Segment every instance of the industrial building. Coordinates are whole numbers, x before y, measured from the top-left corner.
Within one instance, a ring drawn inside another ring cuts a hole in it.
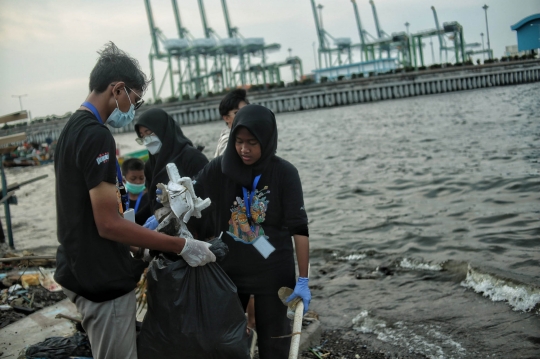
[[[540,49],[540,13],[538,14],[531,15],[521,20],[510,28],[515,31],[516,31],[517,35],[518,48],[518,52],[535,50]]]

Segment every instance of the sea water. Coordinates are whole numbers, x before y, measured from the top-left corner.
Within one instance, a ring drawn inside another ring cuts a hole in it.
[[[303,186],[305,205],[310,221],[312,309],[318,312],[325,329],[340,328],[362,333],[366,342],[401,356],[439,358],[540,358],[540,115],[540,83],[418,97],[277,115],[279,138],[277,154],[293,163],[299,171]],[[196,144],[206,146],[204,153],[211,159],[224,122],[183,126],[184,133]],[[32,222],[34,231],[24,231],[23,205],[13,209],[15,226],[23,239],[22,246],[31,247],[30,237],[37,231],[43,233],[39,223]],[[121,154],[139,149],[132,134],[115,135]],[[39,169],[8,170],[11,180],[21,181]],[[39,186],[32,184],[24,193],[39,191]],[[50,210],[43,209],[44,216],[51,217]],[[38,204],[44,206],[44,198]]]

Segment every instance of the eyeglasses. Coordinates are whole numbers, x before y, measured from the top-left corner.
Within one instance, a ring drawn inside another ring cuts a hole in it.
[[[136,138],[135,141],[140,145],[144,145],[144,141],[146,137],[153,136],[154,134],[153,132],[151,133],[141,137]]]
[[[140,108],[144,103],[144,101],[142,97],[130,88],[124,85],[127,89],[135,94],[139,99],[134,105],[134,109],[136,110]],[[128,94],[128,99],[130,102],[131,105],[131,101],[129,98],[129,94],[126,89],[127,96]],[[115,87],[116,83],[114,83],[110,85]],[[144,97],[144,94],[143,95]]]
[[[132,92],[136,93],[135,94],[139,99],[134,105],[134,109],[136,110],[140,108],[143,104],[144,103],[144,99],[134,91],[128,87],[126,85],[125,87]]]

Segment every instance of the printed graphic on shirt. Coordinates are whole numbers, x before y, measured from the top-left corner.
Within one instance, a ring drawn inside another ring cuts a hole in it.
[[[256,190],[252,200],[250,211],[251,215],[251,219],[249,221],[246,212],[246,207],[243,199],[237,196],[231,208],[231,218],[229,222],[229,233],[236,239],[251,242],[260,236],[265,234],[261,225],[264,221],[269,202],[266,198],[266,195],[271,192],[266,185],[262,190]]]
[[[99,155],[96,159],[98,165],[100,165],[102,163],[107,163],[109,160],[109,152],[107,152]]]

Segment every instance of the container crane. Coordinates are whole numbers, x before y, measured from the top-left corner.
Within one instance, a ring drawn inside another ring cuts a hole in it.
[[[272,51],[276,51],[280,49],[281,45],[277,43],[266,44],[263,38],[244,38],[237,27],[233,27],[230,17],[226,0],[221,0],[223,12],[229,38],[220,40],[225,53],[229,53],[229,65],[231,56],[239,56],[239,66],[232,74],[233,78],[236,74],[240,75],[240,82],[243,87],[248,82],[246,76],[249,76],[249,82],[258,84],[261,79],[266,89],[268,85],[268,80],[272,83],[276,78],[278,83],[281,81],[279,72],[279,68],[283,66],[291,66],[294,74],[296,68],[300,68],[300,76],[302,70],[301,61],[298,57],[288,58],[283,62],[266,64],[266,54]],[[251,64],[251,58],[261,56],[261,62],[257,64]],[[231,87],[236,84],[231,82]]]
[[[364,32],[360,18],[360,17],[357,4],[356,5],[356,0],[351,0],[354,9],[356,21],[358,29],[360,40],[360,58],[362,62],[364,57],[366,59],[364,60],[369,60],[367,50],[365,45],[366,41],[365,42]]]
[[[335,38],[324,29],[322,22],[322,5],[315,6],[315,0],[310,0],[312,6],[313,14],[316,26],[319,43],[319,47],[318,51],[319,55],[319,67],[321,63],[321,55],[324,55],[326,67],[333,66],[332,61],[332,53],[337,53],[337,61],[340,66],[343,62],[341,56],[343,52],[347,53],[348,62],[352,64],[351,43],[350,38]],[[332,39],[336,48],[331,48],[328,38]],[[317,14],[317,9],[319,10],[319,14]]]
[[[372,8],[373,15],[375,23],[377,33],[377,37],[380,39],[386,36],[383,35],[386,35],[382,29],[381,29],[378,16],[377,13],[377,11],[373,0],[370,0],[369,2]]]
[[[377,33],[377,38],[379,39],[390,38],[390,36],[382,30],[379,20],[376,8],[373,0],[370,0],[369,2],[372,8],[373,15]],[[379,47],[381,54],[383,49],[387,51],[387,55],[389,59],[391,55],[390,52],[390,46],[382,45]]]
[[[441,28],[439,24],[438,16],[436,10],[434,6],[431,6],[431,7],[434,17],[436,28],[436,29],[441,32],[438,34],[439,44],[439,50],[440,48],[439,55],[440,53],[439,61],[442,62],[442,53],[444,49],[445,53],[446,62],[448,62],[448,50],[451,49],[446,46],[446,43],[444,39],[444,32]]]
[[[171,93],[174,94],[174,85],[171,54],[169,50],[167,53],[160,51],[159,41],[160,41],[166,44],[167,40],[159,28],[155,26],[150,0],[145,0],[145,4],[147,15],[152,41],[152,45],[151,50],[149,55],[150,69],[152,78],[154,78],[154,60],[161,60],[166,59],[168,63],[168,67],[164,77],[170,76],[169,77],[171,88]],[[152,81],[152,89],[154,100],[158,97],[164,83],[163,81],[158,93],[156,93],[156,86],[154,81]]]

